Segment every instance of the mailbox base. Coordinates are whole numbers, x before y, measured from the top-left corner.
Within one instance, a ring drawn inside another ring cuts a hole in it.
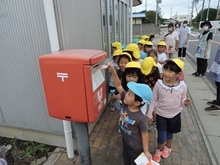
[[[75,122],[75,131],[77,138],[77,142],[78,150],[80,161],[80,165],[91,165],[91,157],[89,141],[88,126],[88,124],[87,123],[83,123]]]

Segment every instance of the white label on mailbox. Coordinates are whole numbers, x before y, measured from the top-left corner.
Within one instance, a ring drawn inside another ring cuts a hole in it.
[[[64,81],[65,80],[63,79],[68,78],[68,73],[63,73],[57,72],[57,76],[59,79],[60,77],[63,83]]]
[[[92,84],[93,92],[105,81],[104,76],[102,74],[101,70],[93,70],[92,73]]]

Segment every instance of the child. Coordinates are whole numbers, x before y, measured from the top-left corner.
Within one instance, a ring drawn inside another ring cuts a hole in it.
[[[140,57],[140,52],[137,44],[131,43],[130,45],[129,43],[123,51],[124,52],[126,52],[130,54],[132,58],[132,61],[135,61],[141,64],[142,63],[142,59]]]
[[[138,45],[139,51],[143,51],[142,52],[144,51],[144,47],[146,43],[146,41],[142,39],[138,41]]]
[[[119,42],[114,42],[111,44],[112,52],[113,54],[115,50],[122,50],[122,44]]]
[[[122,75],[125,69],[126,64],[131,61],[131,57],[128,53],[124,52],[120,51],[122,52],[119,52],[119,54],[115,55],[119,57],[118,60],[118,65],[119,69],[116,71],[119,78],[120,80],[122,77]],[[111,85],[113,84],[109,84],[109,92],[113,93],[112,94],[111,99],[112,103],[111,108],[112,111],[115,111],[115,109],[119,109],[120,105],[120,96],[117,91],[114,86]],[[113,79],[111,78],[110,82],[113,82]]]
[[[147,41],[146,41],[142,39],[138,41],[138,45],[140,52],[140,57],[142,60],[147,57],[147,55],[145,51],[144,53],[145,47],[145,45]]]
[[[148,56],[149,51],[152,50],[153,44],[151,41],[146,41],[144,48],[144,51],[147,55]]]
[[[159,78],[160,80],[160,74],[156,63],[152,57],[148,57],[144,59],[142,63],[142,72],[145,76],[145,84],[146,84],[151,88],[152,92],[155,85],[158,80]],[[156,128],[155,124],[156,122],[156,114],[154,110],[153,115],[153,122],[148,122],[150,123],[149,128],[149,132],[153,132]]]
[[[129,165],[135,165],[134,161],[143,151],[147,158],[151,161],[152,157],[149,151],[149,142],[148,127],[145,115],[142,114],[142,110],[147,108],[148,104],[152,97],[152,92],[150,88],[146,84],[142,84],[133,82],[129,82],[126,86],[130,89],[126,92],[123,88],[115,70],[110,62],[108,68],[112,75],[115,86],[117,90],[121,95],[123,103],[120,109],[119,126],[122,134],[123,144],[123,156],[124,164]]]
[[[154,41],[155,37],[154,33],[151,33],[149,36],[149,41],[151,41],[153,45],[152,48],[153,50],[155,46],[155,45]]]
[[[164,53],[166,49],[166,42],[162,40],[162,41],[159,42],[157,48],[158,58],[158,62],[163,65],[167,59],[167,57],[165,53]]]
[[[142,35],[141,38],[142,39],[146,41],[150,40],[149,39],[149,36],[145,35]]]
[[[158,145],[156,151],[154,155],[154,160],[160,163],[161,157],[166,158],[168,157],[172,150],[171,146],[173,137],[173,133],[177,133],[181,131],[181,112],[184,106],[189,106],[191,100],[187,98],[187,87],[184,81],[179,81],[178,78],[184,69],[184,62],[179,59],[174,59],[166,62],[167,63],[163,66],[164,72],[163,80],[158,80],[154,88],[153,93],[153,98],[150,104],[149,109],[147,113],[147,117],[152,120],[152,113],[155,108],[156,112],[156,118],[158,134],[158,140],[157,138]]]
[[[163,69],[162,66],[158,61],[158,55],[156,51],[157,50],[153,50],[153,49],[149,51],[149,57],[152,57],[155,61],[157,64],[158,69],[160,74],[160,78],[162,78],[163,73]]]
[[[112,60],[113,59],[112,65],[114,66],[115,70],[118,70],[119,69],[118,64],[118,59],[121,54],[123,54],[122,50],[115,50],[113,54]],[[113,90],[115,90],[114,84],[112,78],[110,78],[109,85],[109,92]]]

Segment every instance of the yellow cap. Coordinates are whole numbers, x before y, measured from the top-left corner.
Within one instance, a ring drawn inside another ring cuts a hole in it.
[[[126,68],[136,68],[141,69],[141,65],[137,62],[133,61],[129,62],[128,62],[125,67]]]
[[[138,41],[138,45],[139,44],[145,45],[146,43],[146,41],[142,39]]]
[[[116,47],[117,50],[122,50],[122,46],[120,42],[113,42],[112,45],[112,47]]]
[[[133,57],[136,59],[140,59],[140,52],[138,47],[137,44],[133,43],[130,44],[129,43],[123,51],[131,51],[133,53]]]
[[[182,60],[178,59],[172,59],[172,61],[176,63],[179,67],[181,70],[182,71],[184,71],[184,62]]]
[[[144,39],[149,39],[149,36],[145,35],[143,35],[142,34],[141,39],[146,40]]]
[[[153,43],[150,41],[146,41],[145,45],[148,45],[153,46]]]
[[[128,56],[131,61],[132,61],[132,58],[130,54],[126,52],[124,52],[121,50],[115,50],[113,54],[113,57],[118,56],[124,55]]]
[[[116,56],[123,54],[123,51],[119,49],[120,50],[115,50],[113,53],[113,57]]]
[[[146,57],[143,61],[141,66],[142,70],[142,72],[145,76],[146,75],[150,74],[151,70],[152,70],[153,66],[157,67],[157,65],[153,58],[151,57]]]
[[[161,46],[166,46],[166,42],[164,41],[159,41],[158,46],[160,45]]]

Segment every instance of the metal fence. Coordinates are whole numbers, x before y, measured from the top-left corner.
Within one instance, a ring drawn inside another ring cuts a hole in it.
[[[159,34],[160,32],[160,28],[159,26],[155,26],[155,24],[151,23],[147,23],[149,24],[134,24],[133,27],[133,34],[134,36],[139,35],[149,35],[150,33]]]

